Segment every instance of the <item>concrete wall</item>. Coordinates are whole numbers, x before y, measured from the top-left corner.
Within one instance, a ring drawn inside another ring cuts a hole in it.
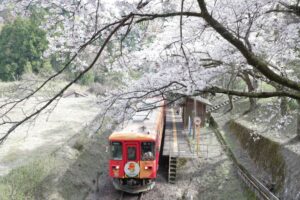
[[[247,152],[250,157],[254,162],[263,172],[268,174],[271,178],[271,182],[274,184],[272,189],[276,195],[280,197],[280,199],[293,200],[300,200],[300,155],[293,152],[286,148],[282,145],[260,135],[260,139],[256,140],[253,137],[253,131],[236,122],[232,119],[229,123],[230,132],[234,134],[239,141],[243,149]]]

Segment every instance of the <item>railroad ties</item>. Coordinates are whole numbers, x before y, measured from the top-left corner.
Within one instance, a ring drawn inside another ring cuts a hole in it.
[[[174,157],[169,156],[169,161],[168,176],[168,182],[174,184],[175,184],[176,180],[177,164],[177,159],[178,158]]]
[[[163,156],[169,157],[168,162],[168,182],[174,184],[175,184],[176,180],[178,163],[178,159],[181,158],[195,158],[196,154],[192,152],[187,138],[188,137],[184,130],[182,118],[180,114],[176,112],[177,111],[173,108],[168,108],[166,112],[166,121],[164,137]]]
[[[228,100],[225,101],[215,106],[209,107],[207,110],[207,112],[212,112],[221,108],[229,104],[231,102]],[[238,96],[236,96],[232,98],[232,102],[234,102],[242,98],[243,97]]]
[[[142,192],[138,194],[130,194],[125,192],[121,192],[120,195],[120,197],[116,200],[142,200],[143,194]]]

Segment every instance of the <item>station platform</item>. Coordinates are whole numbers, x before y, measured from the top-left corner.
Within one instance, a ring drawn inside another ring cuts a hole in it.
[[[186,131],[184,131],[183,122],[181,115],[175,112],[177,111],[173,108],[167,108],[166,113],[166,121],[164,137],[164,143],[162,156],[166,156],[178,158],[195,158],[196,154],[191,151],[191,148],[188,141],[188,137]]]
[[[166,113],[166,120],[164,136],[164,142],[162,155],[169,158],[168,169],[168,182],[172,184],[175,184],[177,175],[178,159],[183,158],[196,158],[197,156],[196,154],[192,152],[191,148],[188,141],[188,137],[186,131],[184,131],[183,121],[181,116],[180,114],[176,112],[174,108],[167,108]]]

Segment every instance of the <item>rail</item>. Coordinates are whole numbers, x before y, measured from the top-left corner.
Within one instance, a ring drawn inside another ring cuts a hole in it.
[[[279,200],[279,198],[275,195],[265,186],[257,179],[246,170],[244,166],[240,164],[229,147],[228,146],[225,140],[222,135],[218,129],[218,126],[216,122],[213,118],[214,117],[210,117],[210,124],[212,127],[216,135],[218,140],[226,151],[228,155],[232,160],[237,168],[238,175],[239,175],[244,182],[255,194],[259,199],[268,200]]]

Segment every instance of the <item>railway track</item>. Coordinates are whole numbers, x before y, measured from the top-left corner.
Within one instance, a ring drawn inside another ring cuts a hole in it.
[[[135,194],[130,194],[123,192],[121,192],[120,197],[119,196],[118,200],[142,200],[143,193]]]

